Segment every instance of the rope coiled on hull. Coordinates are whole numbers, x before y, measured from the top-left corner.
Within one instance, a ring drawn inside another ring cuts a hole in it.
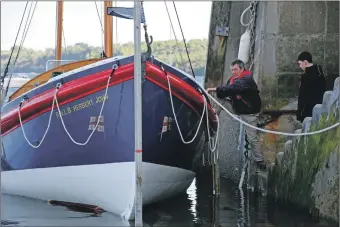
[[[201,127],[203,120],[204,115],[206,115],[206,125],[207,129],[208,137],[209,150],[213,153],[214,161],[216,163],[218,159],[219,155],[217,150],[216,155],[214,153],[217,147],[218,138],[219,130],[219,120],[218,115],[216,115],[217,119],[217,124],[216,139],[214,143],[212,139],[211,140],[211,136],[209,128],[208,106],[208,104],[206,98],[201,90],[199,89],[203,99],[204,104],[203,109],[197,129],[196,133],[190,141],[185,141],[182,134],[176,115],[173,102],[172,95],[171,83],[170,82],[169,77],[166,71],[162,65],[160,65],[161,70],[163,71],[166,77],[169,91],[170,102],[173,114],[178,131],[181,139],[184,144],[189,144],[193,142],[196,138]],[[204,160],[204,156],[203,154],[203,158]]]
[[[48,123],[47,128],[40,142],[36,142],[39,144],[35,145],[30,142],[27,137],[23,126],[20,112],[22,105],[25,100],[24,99],[20,102],[18,110],[19,119],[22,131],[25,139],[30,146],[35,149],[40,147],[42,143],[46,136],[51,124],[52,114],[54,110],[54,103],[56,103],[57,108],[60,118],[61,122],[66,133],[70,139],[74,144],[83,146],[87,144],[90,140],[97,128],[99,124],[105,104],[105,100],[107,96],[108,89],[111,79],[114,74],[115,70],[118,68],[118,64],[114,64],[112,68],[113,68],[108,78],[105,90],[104,98],[97,121],[95,128],[94,128],[89,136],[86,141],[82,143],[80,142],[75,141],[73,137],[72,137],[67,129],[61,113],[57,97],[58,92],[61,86],[60,82],[57,84],[54,95],[51,109]]]

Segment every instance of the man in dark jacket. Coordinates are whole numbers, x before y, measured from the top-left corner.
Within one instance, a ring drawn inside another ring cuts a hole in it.
[[[320,65],[313,65],[312,60],[312,55],[308,52],[302,52],[298,57],[298,62],[299,66],[304,72],[301,77],[299,88],[298,103],[297,115],[296,116],[298,121],[302,122],[307,117],[311,117],[312,115],[313,109],[316,104],[322,104],[323,96],[326,90],[326,81],[324,76],[323,71]]]
[[[230,98],[233,112],[240,116],[242,120],[254,126],[258,125],[257,124],[257,119],[258,115],[261,110],[261,99],[259,93],[258,86],[254,80],[251,72],[245,69],[244,63],[240,60],[236,60],[231,63],[232,77],[228,80],[226,85],[222,85],[215,88],[208,88],[207,91],[216,91],[217,97],[222,100],[222,105],[226,107],[230,111],[230,104],[228,105],[226,98]],[[246,126],[246,133],[252,148],[252,153],[256,162],[260,168],[265,168],[264,160],[264,156],[260,148],[260,142],[256,130],[252,128]],[[222,108],[218,108],[216,112],[219,114]]]

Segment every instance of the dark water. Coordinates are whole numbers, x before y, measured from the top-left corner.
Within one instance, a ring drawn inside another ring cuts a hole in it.
[[[210,226],[243,227],[247,226],[258,227],[322,227],[337,226],[336,224],[326,223],[317,223],[308,216],[299,213],[292,208],[282,207],[268,203],[264,198],[253,196],[249,196],[250,193],[246,191],[242,192],[238,190],[237,186],[225,179],[221,179],[221,193],[219,201],[219,205],[212,196],[211,179],[210,173],[198,174],[198,175],[186,193],[173,199],[150,206],[144,208],[144,212],[143,219],[145,223],[144,226]],[[3,194],[1,200],[1,214],[2,226],[134,226],[134,222],[130,223],[122,220],[120,218],[108,213],[103,213],[97,216],[86,213],[71,210],[65,207],[48,205],[47,202]],[[216,207],[220,207],[219,211]]]

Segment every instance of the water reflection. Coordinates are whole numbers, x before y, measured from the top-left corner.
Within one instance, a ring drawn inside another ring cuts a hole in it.
[[[334,223],[314,223],[311,218],[295,211],[290,207],[284,207],[268,201],[265,198],[253,196],[249,191],[240,191],[237,185],[225,179],[221,179],[221,195],[217,198],[212,195],[212,184],[211,173],[208,171],[201,171],[188,189],[187,193],[160,203],[155,204],[145,207],[143,214],[144,226],[195,226],[248,227],[293,227],[297,226],[306,227],[326,227],[338,226]],[[2,226],[134,226],[134,223],[125,221],[120,218],[109,213],[104,213],[98,216],[67,209],[68,208],[57,206],[51,206],[47,202],[20,197],[7,195],[2,195],[1,202]]]

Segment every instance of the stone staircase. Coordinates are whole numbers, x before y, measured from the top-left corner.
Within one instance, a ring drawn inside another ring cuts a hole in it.
[[[257,175],[254,185],[256,191],[260,191],[264,195],[268,195],[279,200],[295,204],[314,213],[316,212],[322,217],[339,222],[339,187],[340,127],[338,127],[319,134],[289,138],[285,145],[284,151],[277,153],[275,163],[270,166],[268,173],[261,173]],[[306,117],[302,124],[302,128],[295,131],[295,133],[317,131],[339,122],[340,110],[340,77],[335,80],[333,90],[325,92],[323,99],[323,103],[319,104],[314,107],[312,117]]]

